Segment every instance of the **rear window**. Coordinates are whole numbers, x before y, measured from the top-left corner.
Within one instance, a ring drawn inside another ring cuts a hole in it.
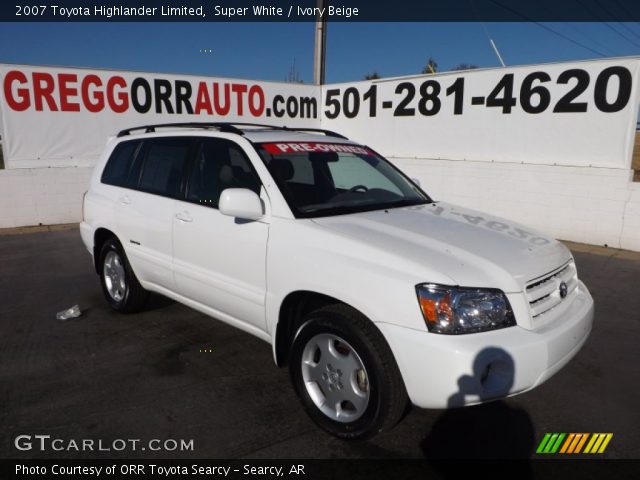
[[[123,187],[127,185],[131,168],[135,154],[141,142],[133,140],[119,143],[113,151],[104,169],[101,179],[102,183]]]
[[[139,183],[139,189],[151,193],[172,197],[178,196],[184,167],[186,163],[190,149],[194,141],[191,137],[175,137],[173,138],[164,138],[145,141],[143,165]]]

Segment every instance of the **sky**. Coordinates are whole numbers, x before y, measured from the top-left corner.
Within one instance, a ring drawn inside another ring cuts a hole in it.
[[[302,81],[309,83],[313,80],[313,56],[314,22],[212,23],[0,23],[0,63],[72,66],[204,75],[279,81],[285,80],[293,68]],[[634,55],[640,55],[640,25],[635,23],[371,23],[329,23],[327,33],[326,83],[359,80],[374,70],[384,77],[418,74],[431,56],[437,62],[442,72],[463,63],[486,67],[501,66],[488,40],[493,38],[507,66]]]

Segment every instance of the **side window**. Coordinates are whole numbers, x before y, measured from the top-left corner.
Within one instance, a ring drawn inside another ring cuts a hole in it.
[[[143,162],[139,185],[139,189],[151,193],[172,197],[176,197],[180,191],[180,185],[185,164],[194,139],[189,137],[173,137],[149,140],[145,141]]]
[[[205,138],[201,143],[197,150],[192,170],[189,178],[187,190],[187,200],[196,203],[217,208],[220,195],[226,188],[247,188],[259,194],[261,185],[260,181],[244,151],[237,144],[225,139]]]
[[[101,179],[101,183],[117,186],[126,186],[134,157],[140,143],[140,141],[133,140],[119,143],[114,149],[104,168]]]

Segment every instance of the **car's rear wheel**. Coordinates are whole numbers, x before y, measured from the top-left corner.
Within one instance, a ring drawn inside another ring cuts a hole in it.
[[[383,336],[373,324],[358,312],[344,305],[332,305],[315,311],[305,317],[294,338],[290,359],[290,374],[296,391],[309,415],[320,426],[331,434],[344,439],[361,439],[370,437],[395,425],[406,410],[408,401],[405,388],[393,355]]]
[[[119,242],[114,238],[110,238],[103,245],[100,251],[100,279],[103,292],[106,299],[110,306],[115,310],[121,312],[132,313],[144,309],[148,298],[148,292],[141,286],[134,273]]]

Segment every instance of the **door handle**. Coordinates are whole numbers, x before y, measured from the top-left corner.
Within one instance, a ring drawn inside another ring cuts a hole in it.
[[[125,195],[126,196],[122,196],[119,198],[119,202],[123,205],[127,205],[131,204],[131,200],[129,196]]]
[[[175,218],[183,222],[184,222],[188,223],[193,221],[193,219],[188,212],[184,211],[183,212],[177,213],[175,216]]]

